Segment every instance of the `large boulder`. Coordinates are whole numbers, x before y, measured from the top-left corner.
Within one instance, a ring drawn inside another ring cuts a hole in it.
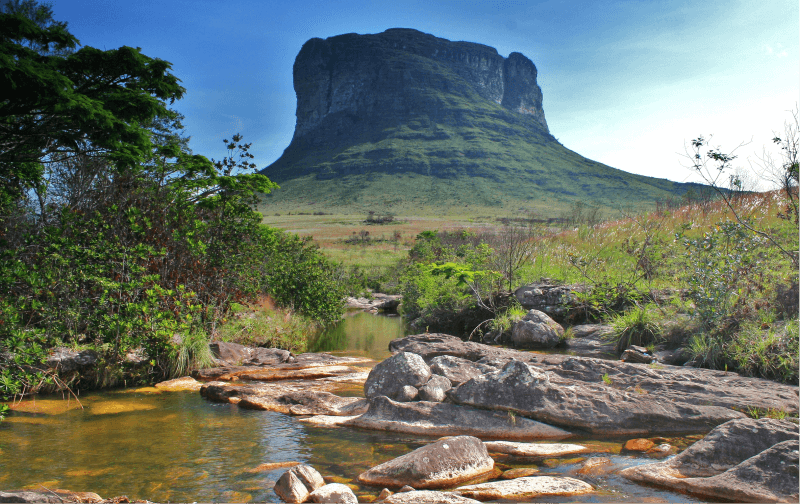
[[[532,476],[459,487],[454,492],[466,497],[474,498],[481,501],[505,499],[512,499],[516,500],[550,496],[567,496],[578,495],[593,492],[594,488],[589,484],[583,481],[568,477]]]
[[[572,436],[571,432],[526,418],[516,417],[505,412],[489,411],[445,403],[428,402],[424,401],[409,403],[396,402],[384,396],[371,398],[368,412],[352,419],[343,419],[335,424],[371,429],[435,436],[468,435],[496,439],[520,440],[541,439],[562,439]]]
[[[457,386],[470,379],[497,370],[494,366],[478,362],[474,362],[463,358],[447,355],[442,355],[430,359],[430,368],[433,373],[446,377],[450,382],[452,386]]]
[[[490,458],[484,445],[479,439],[471,436],[458,436],[446,438],[422,447],[407,454],[379,465],[359,475],[358,481],[367,485],[395,488],[409,485],[417,489],[431,489],[451,487],[491,472],[495,462]]]
[[[420,356],[409,352],[401,352],[377,364],[370,373],[364,385],[365,396],[369,398],[384,396],[397,400],[412,400],[410,391],[406,387],[411,387],[418,389],[426,383],[431,375],[430,368]]]
[[[798,502],[798,424],[785,420],[743,418],[730,421],[714,429],[704,438],[669,460],[663,462],[632,467],[622,470],[619,474],[633,481],[657,485],[705,497],[743,502]]]
[[[551,381],[549,373],[520,361],[511,361],[499,371],[473,379],[448,392],[449,398],[458,404],[490,409],[510,411],[557,426],[577,428],[597,434],[609,435],[689,432],[706,431],[731,419],[743,417],[743,413],[716,406],[681,404],[660,400],[646,394],[617,390],[611,386],[564,380]]]
[[[318,471],[312,467],[304,464],[300,464],[293,467],[284,473],[278,480],[273,488],[274,492],[283,500],[290,503],[299,503],[306,502],[312,492],[323,486],[325,483]]]
[[[266,366],[284,363],[290,363],[294,361],[294,357],[292,353],[286,350],[273,348],[255,348],[228,342],[214,342],[209,345],[212,353],[220,366],[238,366],[243,365]]]
[[[523,318],[513,325],[511,339],[514,346],[520,348],[542,349],[555,347],[562,341],[564,334],[564,328],[556,322],[545,313],[535,309],[531,309]]]

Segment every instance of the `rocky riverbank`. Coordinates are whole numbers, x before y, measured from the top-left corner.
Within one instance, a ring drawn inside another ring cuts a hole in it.
[[[392,356],[380,362],[321,353],[295,355],[285,351],[221,343],[211,346],[218,366],[195,372],[193,376],[156,384],[159,390],[194,390],[209,400],[291,415],[312,426],[366,429],[445,437],[359,474],[356,486],[340,484],[341,475],[313,477],[312,467],[287,470],[275,486],[275,493],[287,502],[367,502],[379,497],[381,502],[469,502],[596,493],[596,477],[614,474],[637,483],[726,500],[797,501],[797,437],[798,388],[717,371],[652,364],[637,364],[583,357],[525,352],[469,342],[445,334],[420,334],[391,341]],[[652,464],[619,467],[601,447],[580,442],[553,442],[571,438],[584,439],[591,436],[627,436],[622,453],[639,453],[654,460]],[[0,492],[0,502],[101,502],[100,496],[56,490],[45,492]],[[576,469],[560,475],[539,475],[537,467],[511,467],[509,461],[536,461],[535,465],[559,458],[575,457]],[[692,434],[701,440],[682,451],[664,436]],[[788,419],[751,419],[747,411],[778,411]],[[363,487],[375,489],[369,499]],[[121,497],[104,502],[124,502]]]

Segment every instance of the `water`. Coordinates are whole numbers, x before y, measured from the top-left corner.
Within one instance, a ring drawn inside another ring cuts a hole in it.
[[[241,409],[234,405],[208,402],[195,392],[160,392],[152,387],[91,393],[81,396],[82,410],[75,401],[52,397],[27,399],[0,427],[0,490],[57,488],[98,493],[104,497],[126,495],[132,499],[147,499],[160,502],[175,501],[281,502],[271,488],[285,469],[261,472],[255,468],[266,462],[298,461],[311,464],[332,481],[353,485],[357,495],[366,500],[381,490],[357,485],[356,477],[366,469],[431,442],[433,438],[348,428],[331,429],[308,426],[284,414]],[[361,313],[347,318],[341,325],[322,335],[314,344],[315,349],[382,359],[388,356],[388,342],[407,333],[402,319]],[[532,500],[603,502],[617,501],[652,502],[698,502],[689,496],[632,484],[615,475],[585,479],[599,488],[596,494],[560,499],[551,497]],[[597,456],[607,456],[620,468],[652,460],[618,454],[624,439],[601,440],[585,438],[569,440],[590,445]],[[538,466],[541,475],[572,475],[581,460],[574,457],[544,461],[509,459],[500,462],[513,467]],[[683,448],[693,440],[677,437],[668,441]]]

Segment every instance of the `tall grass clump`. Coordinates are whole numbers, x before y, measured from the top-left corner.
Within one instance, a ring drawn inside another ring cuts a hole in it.
[[[616,341],[615,351],[620,354],[631,345],[649,347],[663,340],[662,329],[658,322],[657,309],[654,305],[636,306],[637,307],[615,316],[610,320],[613,328],[613,337]]]

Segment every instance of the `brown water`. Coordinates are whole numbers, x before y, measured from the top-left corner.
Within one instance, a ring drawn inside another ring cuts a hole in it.
[[[330,429],[308,426],[284,414],[240,409],[234,405],[208,402],[195,392],[162,392],[149,388],[91,393],[81,397],[82,409],[75,402],[52,397],[25,400],[0,427],[0,490],[56,488],[95,492],[104,497],[126,495],[132,499],[147,499],[160,502],[175,501],[281,502],[271,489],[284,468],[260,473],[255,468],[266,462],[300,461],[313,465],[325,476],[342,483],[352,484],[360,497],[375,496],[381,489],[358,486],[355,478],[366,469],[431,442],[432,438],[347,428]],[[385,358],[389,339],[404,335],[402,320],[361,313],[344,321],[343,336],[332,336],[317,344],[342,343],[337,352]],[[689,496],[632,484],[615,475],[598,478],[583,478],[599,488],[596,494],[560,500],[591,502],[629,501],[642,502],[698,502]],[[597,456],[607,456],[620,468],[653,460],[618,454],[624,439],[583,439],[569,440],[590,445]],[[581,460],[571,456],[560,459],[538,460],[506,459],[498,462],[515,467],[538,466],[542,475],[573,474]],[[682,438],[669,441],[684,448],[693,440]],[[553,502],[560,499],[549,497],[531,500]]]

